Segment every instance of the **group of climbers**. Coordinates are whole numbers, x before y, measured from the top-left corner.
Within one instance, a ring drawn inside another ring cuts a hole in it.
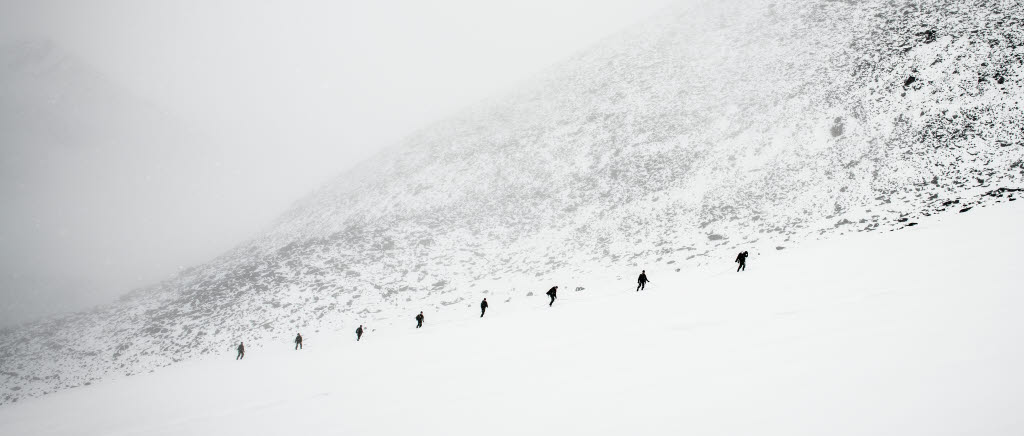
[[[746,264],[746,260],[749,254],[746,250],[738,254],[734,262],[738,263],[737,272],[745,271]],[[638,285],[636,291],[637,292],[644,290],[646,284],[651,282],[648,278],[645,270],[642,270],[637,280]],[[549,306],[550,308],[557,298],[557,294],[558,286],[554,286],[545,293],[550,297]],[[243,359],[245,352],[244,343],[240,342],[237,348],[237,353],[236,360]],[[303,338],[298,332],[294,340],[295,350],[301,350]],[[422,328],[425,317],[422,311],[415,317],[417,323],[415,328]],[[489,305],[485,297],[480,304],[481,313],[480,318],[484,316]],[[363,326],[361,325],[355,330],[356,336],[356,340],[359,341],[364,332]]]

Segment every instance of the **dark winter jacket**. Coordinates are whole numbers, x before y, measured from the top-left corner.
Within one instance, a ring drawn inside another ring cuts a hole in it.
[[[361,335],[363,333],[363,329],[362,327],[358,327],[355,332],[359,335]]]
[[[552,288],[548,291],[547,291],[546,295],[551,296],[556,296],[557,290],[557,286]]]
[[[422,314],[418,314],[415,318],[418,322],[422,322],[424,320],[424,316]]]
[[[638,283],[644,283],[648,282],[648,280],[646,274],[643,273],[639,275],[638,279]]]
[[[481,302],[480,306],[482,309],[486,309],[488,306],[488,304],[486,300],[485,300]]]
[[[294,341],[296,343],[302,343],[302,339],[301,335],[297,335]]]
[[[747,259],[748,254],[745,250],[744,252],[739,253],[735,261],[735,262],[740,263],[745,263],[746,257]]]

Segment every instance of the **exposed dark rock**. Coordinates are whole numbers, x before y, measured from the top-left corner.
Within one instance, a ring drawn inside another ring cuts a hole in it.
[[[833,137],[838,137],[842,135],[844,131],[844,126],[843,121],[841,117],[836,117],[831,128],[830,127],[830,132]]]

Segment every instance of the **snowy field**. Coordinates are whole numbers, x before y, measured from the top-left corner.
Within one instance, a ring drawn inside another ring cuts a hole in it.
[[[304,351],[293,351],[291,345],[253,347],[242,362],[232,354],[188,362],[146,374],[64,391],[0,407],[0,435],[475,435],[479,434],[852,435],[1024,435],[1024,319],[1019,252],[1024,243],[1024,204],[1009,203],[960,214],[950,214],[902,231],[848,235],[751,257],[746,273],[735,274],[727,259],[719,270],[702,273],[647,271],[653,282],[639,294],[630,283],[613,283],[580,292],[565,289],[551,309],[542,293],[505,304],[496,300],[483,320],[473,309],[427,314],[425,328],[416,330],[410,313],[408,324],[375,326],[356,344],[353,332],[309,334]]]

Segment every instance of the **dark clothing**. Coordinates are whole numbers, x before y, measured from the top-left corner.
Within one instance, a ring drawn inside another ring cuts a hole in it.
[[[297,335],[294,341],[295,343],[295,350],[302,349],[302,343],[303,339],[302,339],[301,335]]]
[[[417,325],[416,328],[421,328],[423,324],[424,318],[425,317],[421,314],[420,314],[416,316]]]
[[[553,287],[546,293],[550,298],[551,299],[549,305],[549,307],[553,305],[553,303],[557,297],[557,287]]]
[[[639,277],[638,278],[638,284],[637,291],[643,290],[645,287],[645,285],[648,281],[647,277],[645,273],[641,273]]]
[[[746,259],[748,256],[748,252],[744,251],[744,252],[739,253],[735,261],[739,264],[737,270],[737,272],[744,270],[745,272],[745,263]]]
[[[355,332],[356,332],[357,336],[357,341],[359,341],[363,333],[363,329],[364,328],[361,327],[357,328]]]
[[[236,360],[238,360],[244,358],[245,351],[244,349],[244,345],[240,344],[237,348],[238,355],[236,356]]]
[[[481,308],[481,317],[483,317],[485,313],[488,306],[488,304],[486,300],[482,301],[480,306]]]

